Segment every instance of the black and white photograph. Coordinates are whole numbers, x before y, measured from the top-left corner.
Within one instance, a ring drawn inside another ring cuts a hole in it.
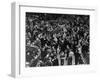
[[[52,13],[46,13],[30,12],[26,12],[25,15],[25,67],[39,67],[56,66],[65,66],[82,65],[89,65],[90,63],[90,26],[90,16],[85,14],[86,15],[78,14],[70,14]]]

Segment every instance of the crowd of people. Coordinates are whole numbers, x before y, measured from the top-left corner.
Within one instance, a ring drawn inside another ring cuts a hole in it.
[[[89,60],[90,59],[89,56],[90,55],[89,50],[89,37],[90,39],[89,32],[89,15],[83,15],[65,14],[61,14],[43,13],[28,13],[27,11],[26,16],[26,27],[25,25],[26,31],[26,67],[30,67],[47,66],[55,66],[72,65],[88,64],[90,63]]]

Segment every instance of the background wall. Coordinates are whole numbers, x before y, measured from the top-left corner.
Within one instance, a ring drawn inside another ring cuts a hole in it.
[[[99,59],[100,55],[99,51],[100,41],[100,35],[99,37],[100,32],[99,29],[100,31],[99,25],[100,27],[99,19],[100,21],[100,15],[99,17],[100,9],[100,0],[1,0],[0,5],[0,80],[12,80],[15,78],[10,77],[11,63],[11,2],[16,1],[32,2],[34,6],[35,5],[40,5],[55,6],[66,7],[66,5],[70,5],[83,6],[92,6],[97,7],[98,11],[97,12],[97,19],[98,23],[97,25],[99,26],[96,26],[96,30],[97,30],[95,34],[96,36],[96,40],[94,44],[95,44],[96,49],[96,53],[93,54],[97,54],[98,58],[97,56],[97,64],[98,64],[97,68],[97,72],[95,73],[77,74],[70,74],[51,76],[50,75],[46,76],[41,76],[35,77],[35,76],[31,78],[25,78],[22,80],[33,80],[31,79],[38,80],[52,80],[50,79],[56,80],[54,79],[59,80],[68,80],[66,79],[75,80],[96,80],[100,79],[99,75],[100,73],[100,68],[99,70],[100,64],[100,57]]]

